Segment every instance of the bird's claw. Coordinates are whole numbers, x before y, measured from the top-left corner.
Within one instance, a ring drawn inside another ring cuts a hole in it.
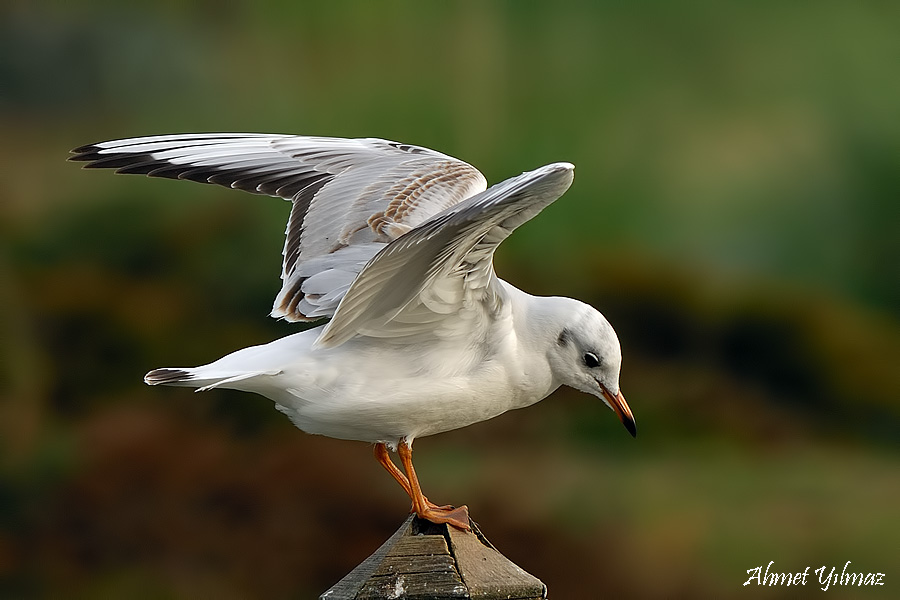
[[[420,518],[436,524],[448,524],[461,530],[466,531],[470,530],[468,510],[465,505],[459,507],[447,506],[437,506],[428,501],[428,505],[423,511],[413,511]]]

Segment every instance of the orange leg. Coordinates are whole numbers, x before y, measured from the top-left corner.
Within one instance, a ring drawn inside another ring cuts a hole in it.
[[[374,454],[376,459],[391,475],[403,488],[410,497],[412,497],[409,481],[402,471],[398,469],[391,459],[386,445],[382,443],[376,443],[374,449]]]
[[[412,463],[412,449],[410,444],[403,440],[398,447],[398,453],[408,478],[409,494],[413,502],[413,510],[418,517],[437,524],[446,523],[463,530],[470,530],[467,506],[462,506],[458,508],[439,507],[427,501],[423,494]]]
[[[415,498],[409,481],[406,476],[394,463],[391,459],[386,445],[382,443],[377,443],[374,447],[374,454],[376,459],[404,489],[411,499]],[[441,506],[436,505],[425,498],[425,503],[428,508],[449,511],[454,508],[450,505]],[[414,500],[412,510],[415,511],[415,502]]]

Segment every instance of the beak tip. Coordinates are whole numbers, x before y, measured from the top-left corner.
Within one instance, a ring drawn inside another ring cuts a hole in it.
[[[633,419],[623,419],[623,424],[632,437],[636,439],[636,427],[635,423]]]
[[[634,439],[636,437],[636,428],[633,415],[621,391],[614,395],[601,383],[601,392],[608,405],[616,414],[626,429]]]

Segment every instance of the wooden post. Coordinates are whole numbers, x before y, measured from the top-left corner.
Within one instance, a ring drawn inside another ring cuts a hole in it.
[[[382,546],[335,585],[320,596],[320,600],[452,599],[509,600],[541,600],[547,597],[546,586],[498,552],[482,534],[474,522],[469,522],[473,530],[466,532],[447,525],[436,525],[411,515],[403,524]]]

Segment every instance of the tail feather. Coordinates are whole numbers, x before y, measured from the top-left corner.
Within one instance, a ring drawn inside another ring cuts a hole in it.
[[[149,385],[175,385],[184,384],[196,378],[191,371],[183,369],[165,368],[160,368],[148,372],[144,377],[144,382]]]
[[[148,385],[166,385],[192,387],[202,391],[219,387],[249,391],[256,391],[271,376],[277,376],[286,362],[286,357],[297,354],[305,349],[313,338],[302,332],[265,345],[248,347],[234,352],[206,365],[194,367],[161,368],[150,371],[145,375],[144,380]]]
[[[206,391],[218,387],[224,387],[234,389],[243,389],[247,386],[237,386],[236,384],[262,376],[272,376],[280,374],[281,370],[257,371],[229,371],[213,369],[209,365],[191,369],[169,368],[154,369],[145,375],[144,380],[148,385],[167,385],[193,387],[198,391]]]

